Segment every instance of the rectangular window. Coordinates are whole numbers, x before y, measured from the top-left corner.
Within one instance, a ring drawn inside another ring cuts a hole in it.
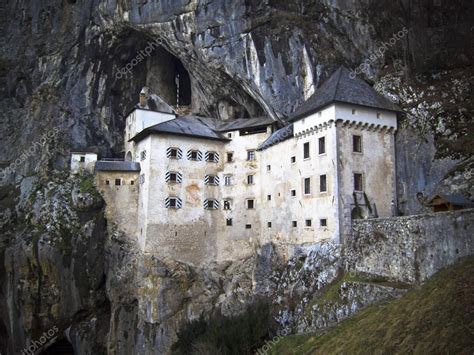
[[[272,227],[272,222],[267,222],[267,227],[270,228]]]
[[[110,181],[108,180],[106,180],[105,183],[106,185],[110,185]]]
[[[205,160],[208,162],[212,162],[217,163],[219,160],[219,154],[215,152],[206,152],[205,155]]]
[[[248,199],[247,202],[247,209],[254,209],[255,207],[255,201],[252,199]]]
[[[357,191],[363,191],[363,177],[361,173],[354,173],[354,190]]]
[[[310,157],[310,144],[311,143],[307,142],[305,144],[304,142],[303,149],[303,158],[305,159],[309,159]]]
[[[172,182],[176,182],[177,180],[177,174],[175,173],[170,173],[169,181]]]
[[[321,137],[318,139],[319,153],[320,154],[325,154],[326,152],[326,150],[325,137]]]
[[[271,199],[271,195],[267,195],[267,200],[270,201]]]
[[[181,173],[168,171],[165,175],[165,178],[166,182],[173,183],[181,183],[182,181],[182,177]]]
[[[80,158],[80,162],[85,162],[85,156],[81,156]]]
[[[305,226],[307,227],[311,227],[312,225],[312,220],[310,219],[306,219],[305,222]]]
[[[310,178],[305,178],[304,181],[304,194],[307,195],[311,194]]]
[[[178,150],[176,148],[172,148],[170,151],[170,155],[169,157],[173,159],[177,159],[178,155]]]
[[[326,175],[320,175],[320,192],[326,192],[327,190],[327,180]]]
[[[225,175],[224,178],[224,183],[227,187],[228,186],[232,185],[232,175]]]
[[[320,219],[320,226],[323,227],[327,227],[327,219],[323,218],[325,219]]]
[[[252,225],[250,224],[246,224],[245,227],[247,229],[251,229],[252,227]]]
[[[171,198],[169,202],[169,208],[176,208],[176,199],[172,198]]]
[[[217,200],[213,199],[206,199],[204,202],[204,209],[209,210],[214,210],[219,208],[219,202]]]
[[[294,197],[296,196],[296,190],[292,189],[290,192],[291,196]]]
[[[362,137],[358,135],[353,135],[353,152],[362,153]]]
[[[356,115],[357,113],[356,109],[352,109],[352,115]]]
[[[115,179],[115,184],[116,186],[120,186],[121,184],[121,179],[119,178],[117,179]]]
[[[379,120],[381,117],[381,113],[379,113],[377,112],[376,116]]]
[[[297,227],[297,221],[292,221],[292,227],[295,228]]]
[[[228,218],[227,220],[226,218],[226,226],[232,226],[232,218]]]
[[[251,161],[254,160],[255,160],[255,150],[248,150],[247,153],[247,160]]]
[[[233,152],[228,152],[227,155],[227,162],[233,162]]]
[[[224,205],[223,209],[226,210],[230,210],[231,208],[231,201],[229,200],[224,200]]]
[[[206,175],[205,182],[206,185],[217,185],[219,184],[219,180],[217,176],[213,175]]]
[[[254,175],[248,175],[247,178],[247,184],[249,185],[253,185],[254,183]]]
[[[267,170],[268,172],[271,171],[271,165],[267,165]]]
[[[202,159],[202,153],[198,150],[189,150],[187,154],[188,161],[189,160],[194,161],[201,161]]]
[[[182,201],[180,198],[174,197],[167,197],[165,201],[165,207],[167,208],[178,209],[182,207]]]
[[[291,164],[295,164],[296,162],[296,157],[294,156],[292,156],[290,160],[291,162]]]

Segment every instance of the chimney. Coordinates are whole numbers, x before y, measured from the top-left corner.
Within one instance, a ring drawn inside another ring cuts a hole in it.
[[[147,106],[148,93],[148,89],[147,87],[143,87],[140,93],[139,100],[139,106],[143,108]]]

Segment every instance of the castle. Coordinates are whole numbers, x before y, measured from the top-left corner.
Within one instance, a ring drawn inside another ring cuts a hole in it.
[[[109,216],[123,232],[135,238],[144,251],[196,264],[206,261],[238,259],[250,255],[259,245],[270,242],[288,246],[330,240],[341,242],[348,235],[352,219],[391,216],[396,202],[395,161],[395,134],[399,109],[362,80],[352,77],[348,69],[341,67],[302,105],[288,117],[288,124],[283,127],[269,117],[222,120],[193,116],[180,116],[160,100],[150,106],[146,91],[141,93],[140,103],[126,118],[124,160],[100,160],[95,163],[96,183],[107,203]],[[73,153],[72,160],[76,172],[84,153]]]

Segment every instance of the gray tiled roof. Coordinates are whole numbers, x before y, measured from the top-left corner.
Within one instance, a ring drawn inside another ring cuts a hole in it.
[[[127,161],[107,161],[101,160],[96,162],[95,167],[96,171],[124,171],[139,172],[141,169],[140,164],[139,162]]]
[[[294,112],[289,116],[289,120],[293,121],[313,113],[330,104],[336,102],[346,103],[376,108],[392,111],[401,112],[400,108],[383,96],[375,91],[369,84],[356,76],[354,78],[346,67],[341,66],[317,89],[311,97],[307,100]]]
[[[290,124],[276,131],[259,146],[258,150],[263,150],[290,138],[293,137],[293,124]]]
[[[222,121],[211,118],[195,116],[178,116],[177,118],[149,127],[137,134],[132,140],[138,141],[152,133],[164,133],[188,136],[200,137],[210,139],[227,141],[228,139],[221,132],[245,128],[262,126],[270,124],[274,122],[271,118],[265,117],[246,119],[237,119],[226,121]]]

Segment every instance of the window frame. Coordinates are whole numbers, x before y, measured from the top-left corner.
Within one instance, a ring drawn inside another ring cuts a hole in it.
[[[306,218],[305,221],[305,228],[310,228],[314,227],[312,225],[312,219],[310,218]],[[309,225],[308,223],[309,221]]]
[[[363,152],[363,142],[362,135],[353,134],[352,137],[352,151],[353,153],[362,154]],[[356,139],[360,140],[359,141],[359,147],[357,147],[361,150],[356,150]]]
[[[303,160],[309,160],[311,158],[310,149],[310,142],[308,141],[303,143]],[[307,152],[307,157],[306,155]],[[307,147],[307,151],[306,149]]]
[[[250,149],[248,150],[247,151],[247,161],[255,161],[256,159],[256,150],[254,149]]]
[[[359,172],[353,172],[353,186],[354,192],[364,192],[364,177],[363,173]],[[360,184],[361,189],[356,189],[356,175],[359,176],[360,176]]]
[[[327,193],[328,191],[327,174],[320,174],[319,177],[319,192],[322,193]],[[324,176],[324,190],[322,189],[323,185],[322,183],[323,179],[322,179]]]
[[[328,219],[326,218],[320,218],[319,221],[319,227],[322,228],[327,228],[328,226]]]
[[[255,174],[247,174],[247,180],[246,178],[247,185],[255,185],[255,181],[254,178]]]
[[[327,153],[326,135],[318,138],[318,154],[319,156],[326,155]],[[323,142],[323,152],[321,152],[321,142]]]
[[[309,177],[305,177],[307,178],[303,178],[303,192],[305,196],[310,196],[311,194],[311,178]],[[307,188],[306,183],[307,181],[308,183],[309,192],[307,192]]]
[[[256,206],[255,199],[249,198],[250,199],[246,199],[246,209],[248,210],[252,210],[256,209]],[[252,207],[249,207],[249,203],[252,202]]]

